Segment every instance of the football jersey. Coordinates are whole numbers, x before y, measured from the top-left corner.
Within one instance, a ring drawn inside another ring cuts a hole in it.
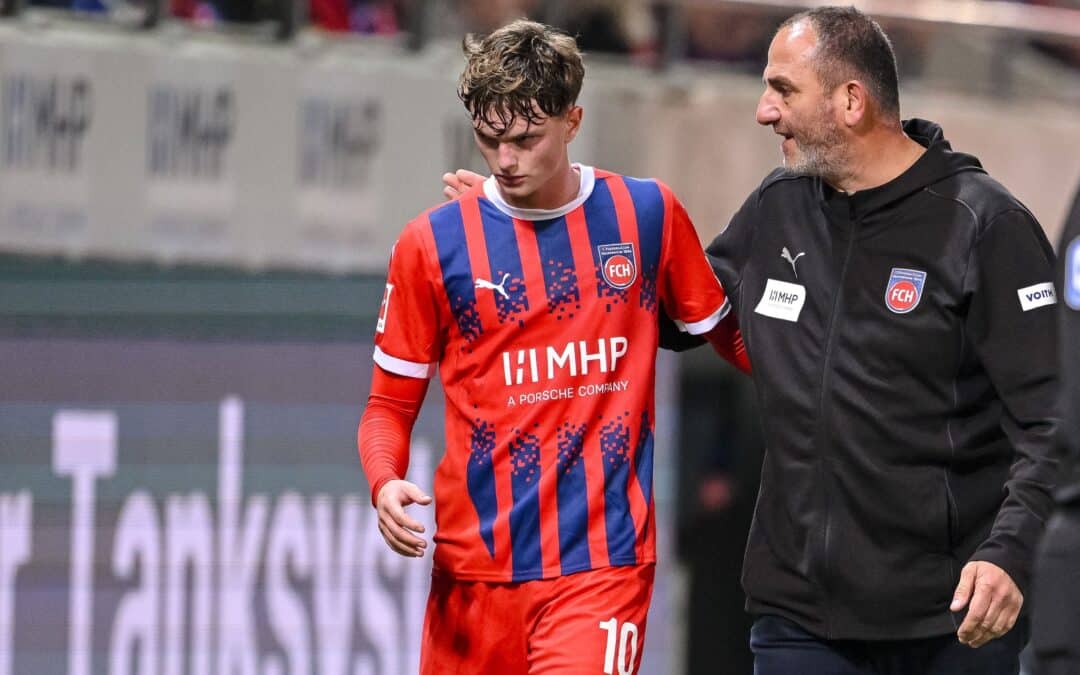
[[[550,578],[590,569],[655,562],[652,478],[654,443],[654,382],[660,305],[684,331],[700,335],[714,327],[730,309],[687,214],[666,185],[575,165],[581,176],[579,195],[558,210],[517,209],[505,203],[493,178],[408,223],[394,247],[375,337],[375,361],[383,370],[425,379],[439,370],[446,402],[446,451],[434,474],[435,570],[461,579],[502,582]]]

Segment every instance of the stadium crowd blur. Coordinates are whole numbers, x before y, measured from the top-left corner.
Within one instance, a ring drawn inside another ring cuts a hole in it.
[[[623,55],[646,65],[659,59],[671,4],[649,0],[443,0],[309,0],[306,17],[311,27],[327,34],[399,35],[412,27],[421,9],[436,15],[427,19],[441,35],[455,36],[470,32],[484,33],[522,16],[560,27],[575,35],[585,52]],[[791,12],[779,5],[776,9],[688,6],[682,10],[683,35],[674,55],[685,59],[719,62],[736,71],[760,72],[774,27]],[[170,17],[203,25],[256,23],[275,14],[279,0],[167,0]],[[901,76],[917,76],[922,69],[929,35],[909,27],[882,21],[898,52]],[[106,14],[126,0],[30,0],[28,5]],[[1080,48],[1031,40],[1031,47],[1060,62],[1080,69]],[[1014,0],[1019,3],[1077,9],[1076,0]],[[153,0],[132,0],[136,5]]]

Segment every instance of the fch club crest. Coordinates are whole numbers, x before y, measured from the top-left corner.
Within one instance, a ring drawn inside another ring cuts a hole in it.
[[[602,275],[605,282],[616,289],[625,289],[632,285],[636,279],[637,269],[633,243],[602,244],[597,247]]]
[[[895,313],[902,314],[911,312],[920,302],[926,276],[926,272],[911,269],[897,268],[892,268],[885,294],[885,303],[889,310]]]

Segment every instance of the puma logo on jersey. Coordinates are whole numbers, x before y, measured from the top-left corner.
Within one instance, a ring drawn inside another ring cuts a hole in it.
[[[798,280],[798,276],[796,268],[796,261],[806,253],[804,252],[800,252],[793,258],[786,245],[782,250],[780,257],[789,262],[791,265],[796,278]]]
[[[479,278],[476,278],[474,287],[478,289],[489,289],[497,292],[505,299],[509,299],[509,296],[504,287],[510,276],[510,273],[505,273],[502,278],[499,284],[495,284],[491,281]]]

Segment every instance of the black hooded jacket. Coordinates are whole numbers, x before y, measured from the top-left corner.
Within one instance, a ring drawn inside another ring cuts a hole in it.
[[[751,613],[784,615],[815,635],[832,639],[908,639],[955,632],[959,620],[948,609],[964,563],[985,560],[1002,567],[1026,594],[1035,544],[1052,504],[1057,354],[1053,251],[1035,217],[969,155],[953,152],[937,124],[911,119],[904,131],[928,149],[910,169],[886,185],[849,195],[835,191],[819,179],[776,171],[767,177],[708,249],[714,268],[735,306],[753,368],[766,445],[760,494],[746,551],[742,580]]]

